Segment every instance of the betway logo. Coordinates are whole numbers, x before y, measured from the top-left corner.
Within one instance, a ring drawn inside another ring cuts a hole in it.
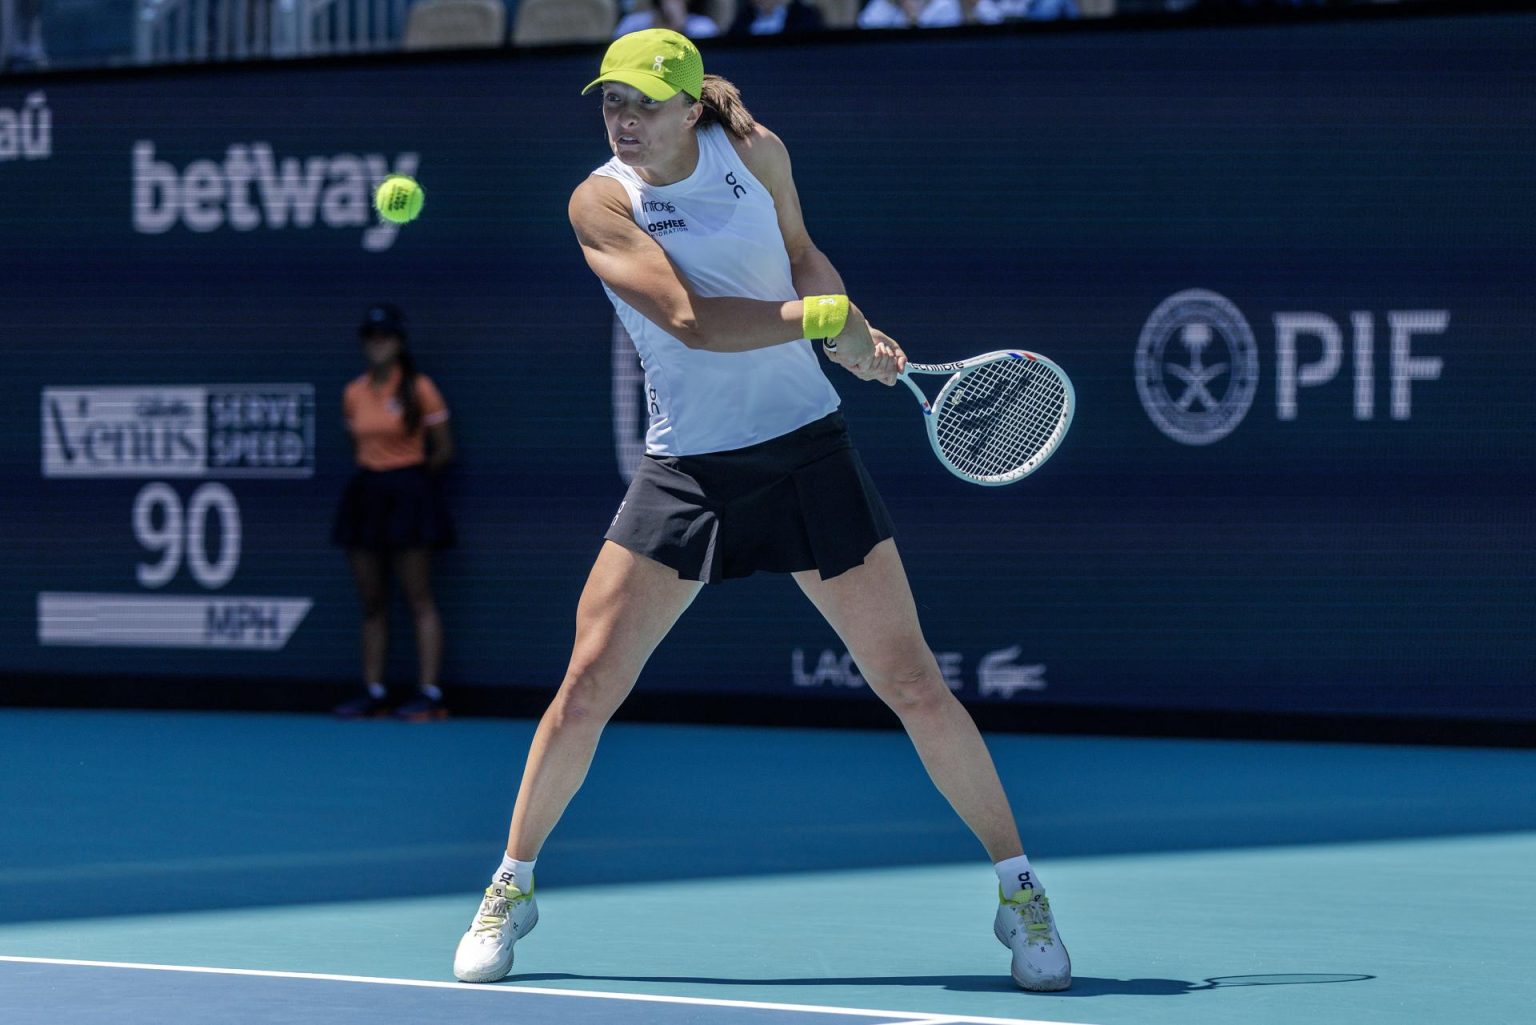
[[[391,248],[400,228],[375,217],[371,200],[372,187],[391,173],[415,176],[421,155],[411,152],[398,154],[392,162],[381,154],[276,158],[269,143],[230,144],[223,161],[195,160],[182,169],[156,158],[154,141],[140,140],[133,145],[133,226],[138,233],[162,234],[180,223],[191,231],[203,233],[229,227],[239,231],[314,227],[318,222],[329,228],[361,228],[364,249],[376,253]]]

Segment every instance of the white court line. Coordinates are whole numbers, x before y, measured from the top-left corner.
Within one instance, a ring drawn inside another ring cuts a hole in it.
[[[871,1017],[889,1019],[889,1025],[946,1025],[950,1023],[985,1025],[1078,1025],[1082,1023],[898,1011],[661,995],[530,987],[514,985],[485,985],[451,982],[229,968],[148,964],[0,955],[0,962],[65,966],[72,966],[357,983],[507,994],[529,993],[552,996],[711,1006]]]

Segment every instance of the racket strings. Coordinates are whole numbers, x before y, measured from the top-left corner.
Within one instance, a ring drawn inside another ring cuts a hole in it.
[[[935,412],[935,435],[943,453],[960,473],[978,477],[997,477],[1025,470],[1056,447],[1066,421],[1067,391],[1062,381],[1047,366],[1031,361],[1010,359],[992,362],[964,371],[945,394],[943,403]]]

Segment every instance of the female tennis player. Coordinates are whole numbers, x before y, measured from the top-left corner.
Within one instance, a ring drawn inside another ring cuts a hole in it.
[[[731,83],[703,73],[701,56],[688,38],[654,28],[626,35],[612,43],[589,90],[599,88],[612,158],[574,190],[568,211],[583,252],[640,352],[650,404],[647,453],[609,529],[578,604],[576,640],[566,675],[532,742],[511,822],[506,855],[455,955],[455,976],[467,982],[495,981],[510,971],[514,943],[537,923],[532,869],[541,847],[585,777],[601,733],[658,644],[705,584],[762,570],[789,573],[851,651],[866,681],[900,718],[932,779],[997,865],[1002,897],[993,931],[1013,951],[1012,976],[1026,990],[1060,990],[1070,985],[1070,965],[989,753],[969,714],[951,693],[923,637],[885,507],[850,443],[833,390],[808,339],[821,339],[830,358],[862,379],[894,384],[906,356],[848,300],[839,274],[806,233],[786,148],[774,134],[754,122]]]

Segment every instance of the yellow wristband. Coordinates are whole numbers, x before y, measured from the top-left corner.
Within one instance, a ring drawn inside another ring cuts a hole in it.
[[[816,340],[832,339],[842,333],[849,314],[849,301],[847,295],[804,296],[802,324],[805,338]]]

